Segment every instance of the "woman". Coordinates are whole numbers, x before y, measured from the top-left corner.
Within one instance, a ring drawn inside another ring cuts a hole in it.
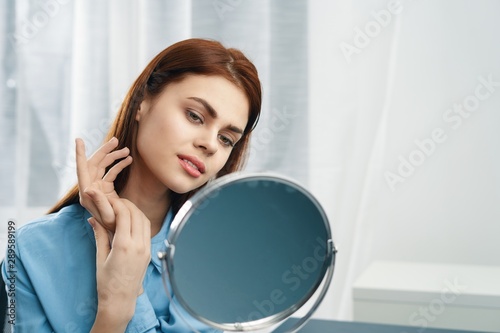
[[[203,332],[210,329],[194,321],[187,325],[178,315],[179,307],[171,304],[162,288],[160,263],[156,255],[166,237],[172,217],[189,196],[212,179],[238,170],[242,167],[251,132],[259,118],[261,103],[261,87],[255,67],[239,50],[224,48],[219,42],[197,39],[191,39],[174,44],[157,55],[135,81],[123,103],[104,145],[87,161],[83,141],[76,140],[78,184],[43,217],[19,229],[17,234],[16,259],[16,332],[191,332],[190,325]],[[2,272],[5,280],[8,274],[5,268]]]

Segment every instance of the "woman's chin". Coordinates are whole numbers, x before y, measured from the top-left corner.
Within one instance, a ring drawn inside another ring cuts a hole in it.
[[[166,186],[172,191],[178,194],[185,194],[192,191],[197,189],[205,185],[207,183],[206,182],[199,184],[201,183],[196,182],[196,183],[192,182],[180,181],[174,181],[176,182],[172,182]]]

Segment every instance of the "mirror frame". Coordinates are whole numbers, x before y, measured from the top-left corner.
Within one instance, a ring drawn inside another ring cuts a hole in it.
[[[164,242],[166,247],[165,252],[159,252],[157,256],[161,259],[164,275],[164,284],[165,290],[172,302],[171,291],[185,311],[195,319],[214,328],[226,331],[248,331],[268,328],[279,323],[283,322],[310,300],[323,282],[323,286],[315,302],[305,316],[299,319],[287,332],[294,332],[303,327],[322,301],[331,283],[337,251],[332,240],[330,223],[322,207],[313,195],[305,188],[289,178],[273,173],[259,173],[237,172],[219,178],[209,183],[184,203],[175,216],[171,224],[167,238]],[[262,181],[276,181],[292,187],[308,198],[314,205],[322,217],[326,233],[326,256],[321,268],[320,279],[314,284],[309,293],[303,296],[300,301],[280,312],[260,319],[246,322],[224,323],[215,322],[203,317],[194,311],[184,299],[181,294],[177,293],[178,289],[176,283],[174,271],[175,261],[175,244],[184,227],[191,216],[208,199],[216,197],[218,192],[225,187],[231,184],[254,179]]]

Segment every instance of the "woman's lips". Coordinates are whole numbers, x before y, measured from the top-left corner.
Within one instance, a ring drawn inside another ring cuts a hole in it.
[[[179,155],[178,157],[181,165],[186,172],[193,177],[197,178],[201,176],[205,171],[205,167],[204,163],[199,160],[195,157],[193,156],[189,156]]]

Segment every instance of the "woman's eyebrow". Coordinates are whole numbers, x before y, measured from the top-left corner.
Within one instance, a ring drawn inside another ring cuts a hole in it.
[[[214,119],[218,118],[218,115],[215,109],[204,99],[197,97],[189,97],[187,98],[195,101],[201,104],[211,117]],[[231,126],[228,126],[228,129],[234,132],[239,134],[243,134],[243,130],[233,125],[229,125]]]

